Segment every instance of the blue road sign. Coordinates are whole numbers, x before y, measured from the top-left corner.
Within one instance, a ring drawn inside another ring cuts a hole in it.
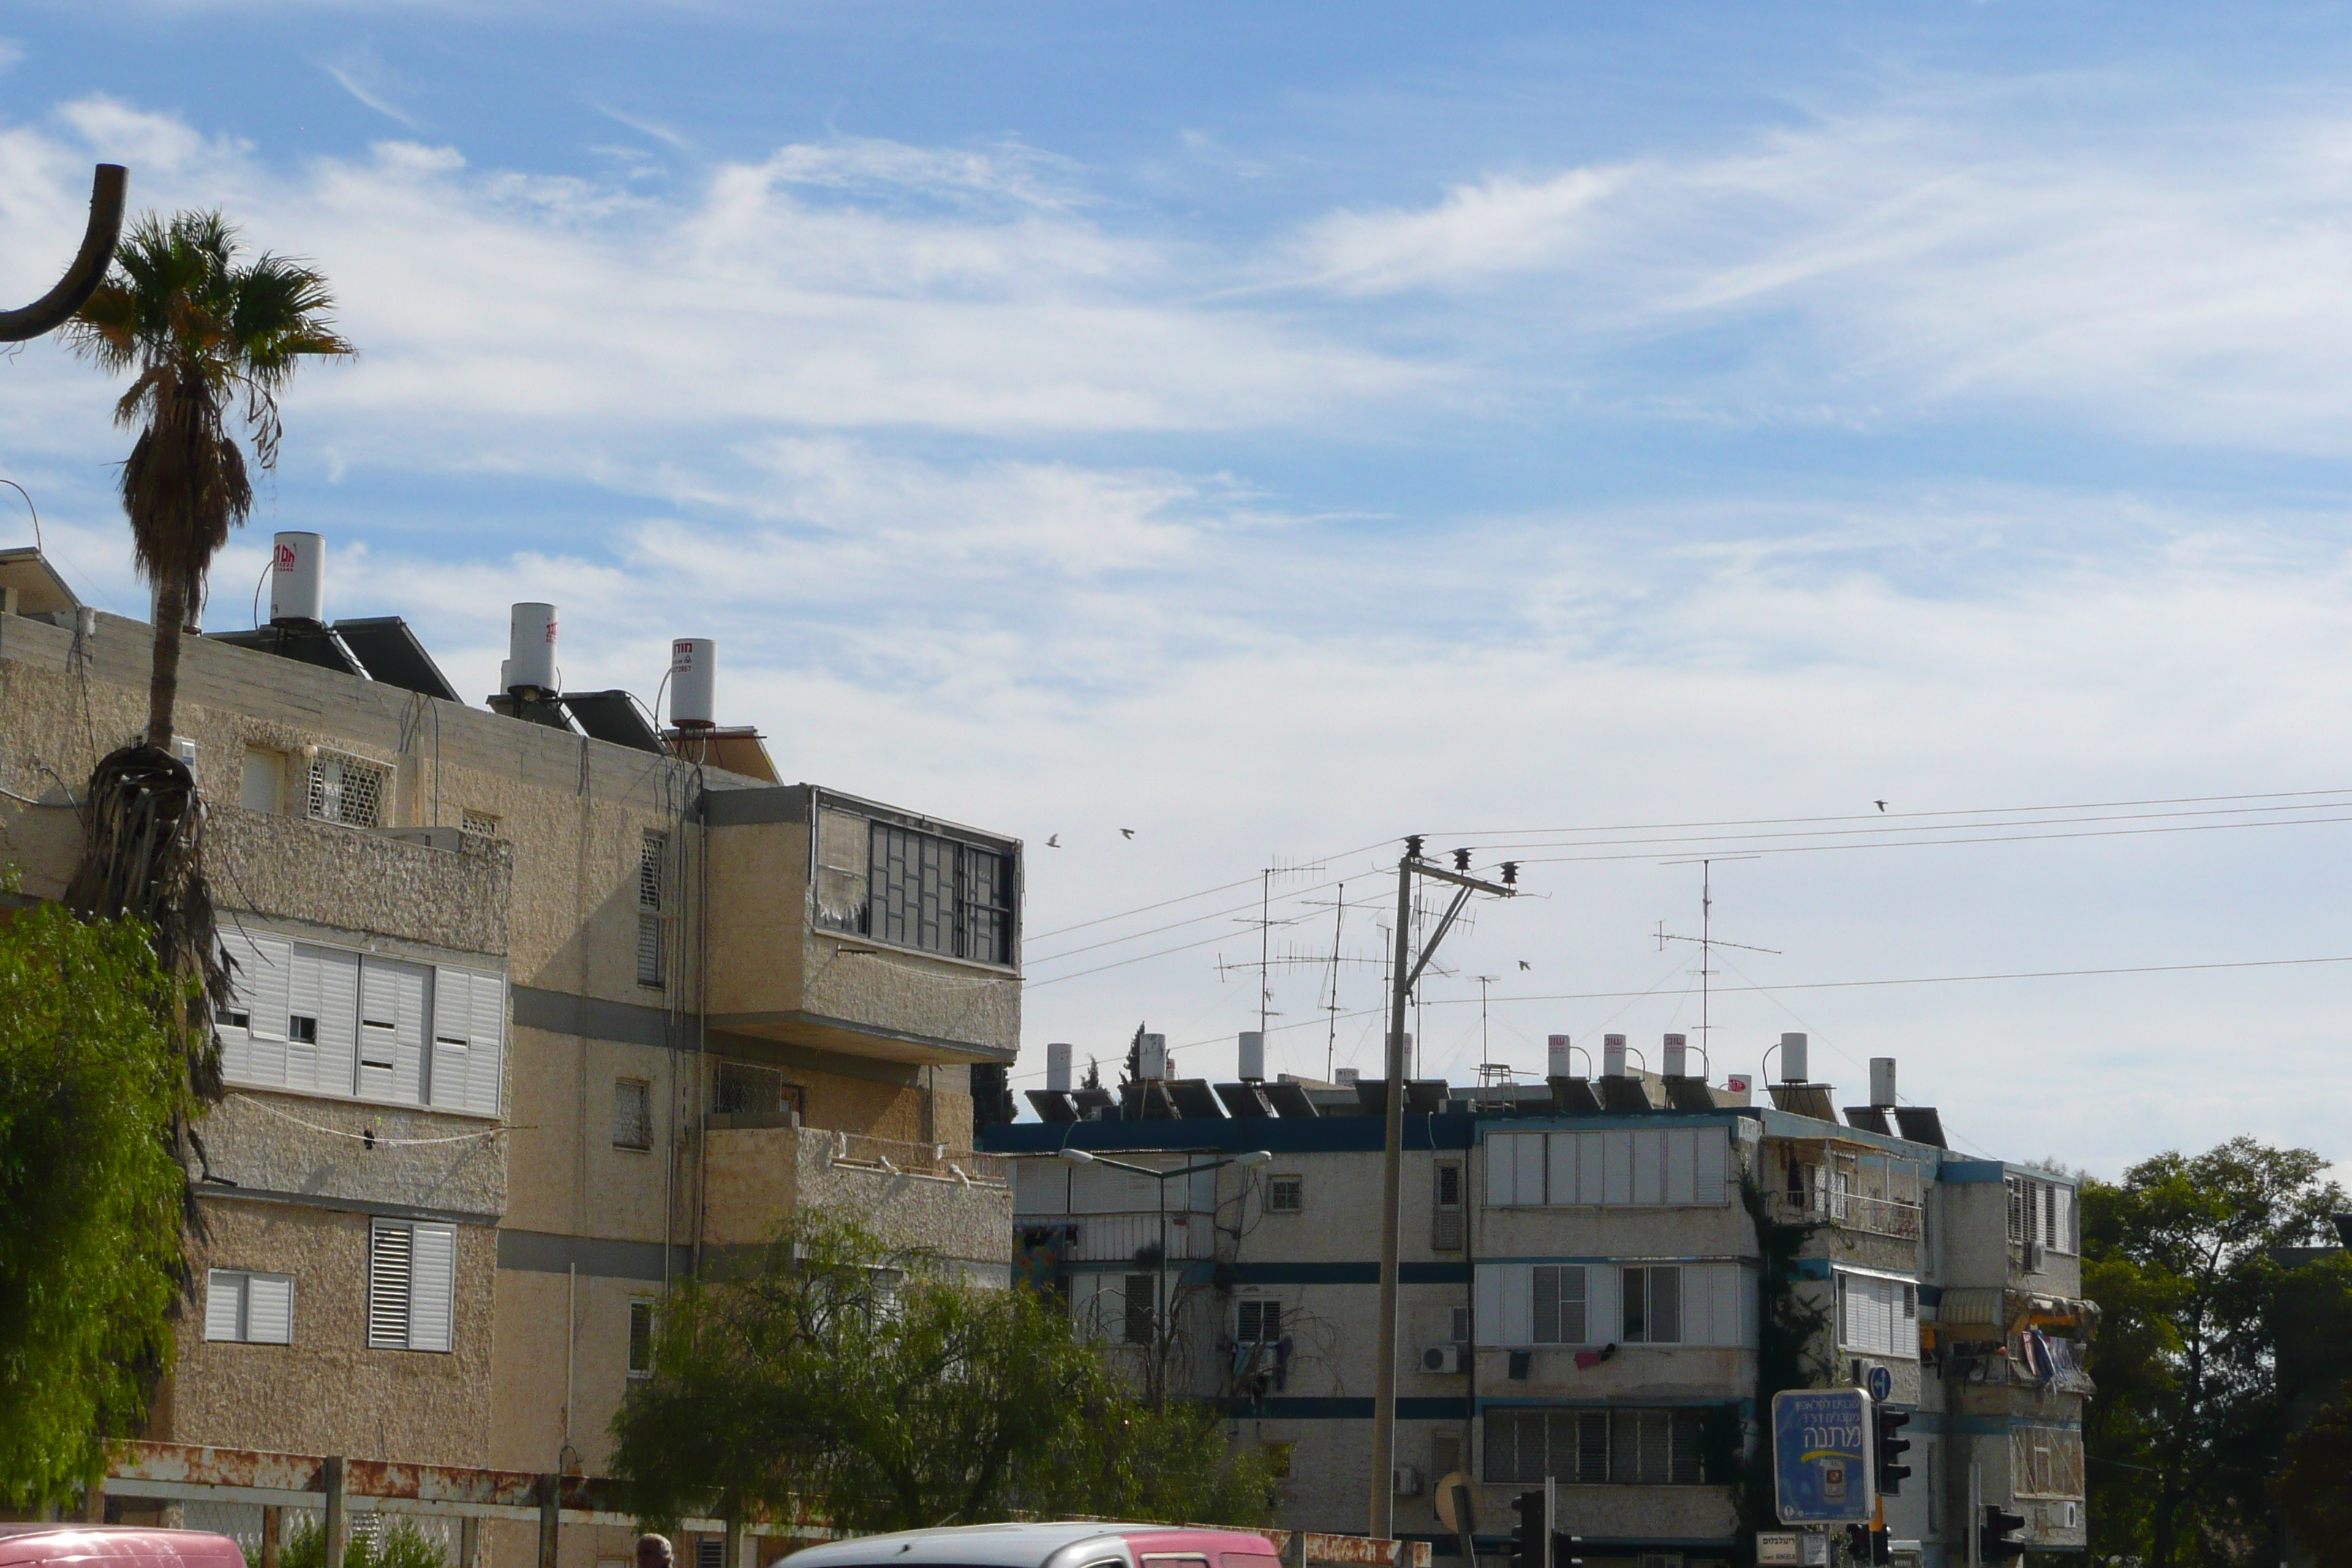
[[[1879,1365],[1871,1367],[1868,1379],[1868,1387],[1872,1400],[1876,1403],[1884,1404],[1892,1396],[1892,1373],[1886,1366]]]
[[[1861,1388],[1784,1390],[1772,1397],[1772,1421],[1777,1511],[1783,1523],[1838,1523],[1869,1521],[1874,1513],[1868,1397]]]

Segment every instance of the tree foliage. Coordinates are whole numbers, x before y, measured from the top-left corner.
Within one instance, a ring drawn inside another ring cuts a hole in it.
[[[2352,1395],[2326,1408],[2295,1433],[2285,1445],[2284,1467],[2269,1489],[2296,1544],[2308,1552],[2315,1568],[2352,1568]]]
[[[1097,1349],[1074,1340],[1066,1315],[1034,1291],[970,1287],[921,1254],[889,1251],[854,1227],[803,1215],[746,1268],[723,1281],[688,1281],[669,1299],[656,1338],[654,1377],[632,1391],[614,1422],[614,1465],[646,1519],[667,1521],[709,1507],[790,1518],[805,1510],[845,1530],[871,1531],[1002,1520],[1018,1510],[1248,1523],[1265,1515],[1268,1480],[1255,1455],[1233,1453],[1212,1413],[1193,1406],[1150,1410],[1131,1395]]]
[[[371,1536],[350,1531],[342,1554],[342,1568],[445,1568],[448,1556],[440,1544],[425,1534],[413,1521],[395,1517]],[[280,1551],[280,1568],[319,1568],[324,1557],[324,1529],[317,1517],[308,1517],[289,1532]]]
[[[2311,1151],[2273,1149],[2242,1136],[2198,1156],[2164,1152],[2130,1168],[2118,1184],[2086,1180],[2082,1189],[2084,1291],[2103,1308],[2091,1368],[2100,1391],[2087,1407],[2085,1434],[2093,1555],[2107,1562],[2129,1557],[2162,1568],[2191,1561],[2249,1563],[2265,1547],[2268,1530],[2263,1480],[2276,1468],[2282,1425],[2273,1334],[2283,1270],[2273,1250],[2315,1242],[2327,1236],[2327,1214],[2345,1205],[2343,1190],[2322,1179],[2328,1162]]]
[[[173,1352],[172,1315],[186,1279],[179,1236],[184,1174],[173,1153],[173,1128],[193,1113],[185,1073],[159,1020],[187,1002],[162,972],[147,931],[132,921],[82,924],[56,905],[22,908],[0,922],[0,1504],[23,1509],[62,1499],[103,1470],[104,1439],[137,1431]]]

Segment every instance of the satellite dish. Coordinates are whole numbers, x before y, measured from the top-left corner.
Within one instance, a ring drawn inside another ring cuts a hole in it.
[[[1475,1533],[1475,1506],[1472,1478],[1465,1471],[1454,1471],[1443,1478],[1434,1488],[1433,1504],[1440,1520],[1456,1536],[1470,1536]]]

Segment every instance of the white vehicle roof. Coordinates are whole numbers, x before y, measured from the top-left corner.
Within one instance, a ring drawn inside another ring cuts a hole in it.
[[[853,1565],[893,1563],[955,1565],[959,1568],[1037,1568],[1070,1549],[1095,1542],[1103,1558],[1133,1563],[1135,1557],[1125,1538],[1130,1533],[1165,1536],[1171,1533],[1251,1535],[1251,1531],[1189,1531],[1162,1524],[1076,1521],[1069,1522],[1014,1522],[929,1529],[862,1537],[817,1545],[791,1554],[791,1568],[848,1568]],[[1072,1563],[1088,1556],[1087,1552],[1071,1552]]]

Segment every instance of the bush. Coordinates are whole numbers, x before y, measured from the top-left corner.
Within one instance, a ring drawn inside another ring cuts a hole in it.
[[[342,1568],[446,1568],[446,1557],[440,1544],[422,1531],[413,1521],[395,1518],[383,1526],[373,1542],[355,1531],[349,1531],[342,1557]],[[299,1521],[280,1544],[280,1568],[320,1568],[323,1552],[324,1524],[314,1518]]]

